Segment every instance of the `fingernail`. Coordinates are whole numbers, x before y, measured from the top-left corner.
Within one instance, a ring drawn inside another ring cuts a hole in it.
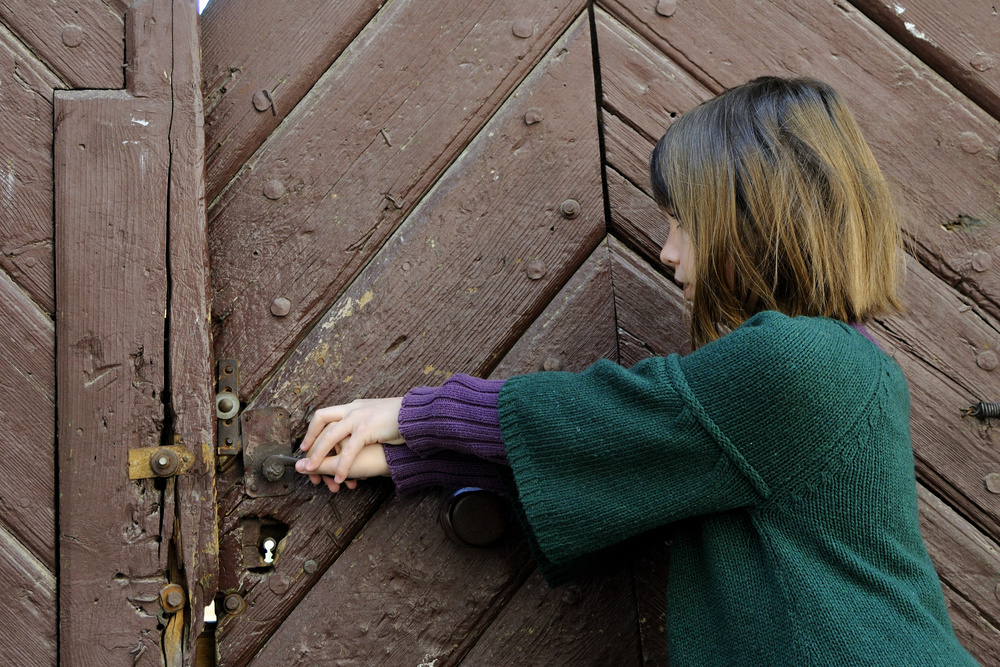
[[[300,472],[304,472],[307,470],[306,466],[306,462],[307,461],[303,460],[295,463],[295,469]]]
[[[338,475],[334,477],[334,481],[338,484],[340,484],[344,482],[344,478]]]

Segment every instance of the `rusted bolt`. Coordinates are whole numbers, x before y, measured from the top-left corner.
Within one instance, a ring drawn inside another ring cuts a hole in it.
[[[574,199],[566,199],[560,206],[560,212],[563,217],[567,219],[573,219],[579,216],[581,209],[579,202]]]
[[[271,108],[272,104],[269,92],[265,90],[259,90],[253,95],[252,102],[255,109],[260,112],[263,112]]]
[[[271,200],[277,200],[281,198],[285,192],[285,187],[282,182],[276,179],[273,179],[266,182],[263,189],[263,193],[265,197]]]
[[[74,25],[66,25],[62,31],[61,36],[62,41],[66,47],[75,48],[82,44],[84,35],[81,27]]]
[[[983,141],[981,137],[974,132],[962,132],[959,136],[959,143],[963,151],[969,154],[975,154],[980,152],[983,148]]]
[[[245,610],[246,604],[244,598],[238,594],[234,593],[226,596],[223,603],[224,610],[229,614],[236,615],[241,614]]]
[[[971,260],[972,268],[977,272],[984,272],[991,268],[992,260],[990,255],[986,252],[979,252],[972,256],[972,262]]]
[[[526,39],[532,36],[533,32],[533,22],[529,19],[518,19],[513,24],[512,31],[515,36],[522,39]]]
[[[289,587],[289,582],[287,578],[280,574],[273,574],[268,579],[268,585],[271,591],[277,595],[282,595],[286,593]]]
[[[562,362],[557,358],[553,357],[549,357],[544,360],[542,367],[544,371],[557,371],[561,370],[562,366]]]
[[[976,362],[979,367],[984,370],[991,371],[995,369],[998,365],[998,355],[992,350],[986,350],[976,356]]]
[[[529,262],[526,267],[526,275],[532,280],[538,280],[545,276],[547,272],[547,268],[544,262],[537,259]]]
[[[155,474],[162,477],[170,476],[175,474],[179,468],[180,462],[176,453],[171,450],[164,448],[159,448],[150,456],[150,467]]]
[[[978,52],[970,59],[970,65],[979,72],[984,72],[992,68],[994,64],[991,56],[984,52]]]
[[[676,12],[677,6],[676,0],[658,0],[656,8],[656,13],[662,16],[667,17],[671,16]]]
[[[1000,473],[991,473],[986,476],[984,480],[987,490],[991,493],[996,494],[1000,494]]]
[[[183,608],[185,601],[185,596],[184,589],[178,584],[168,584],[161,589],[160,594],[161,607],[168,613],[174,613]]]
[[[544,118],[541,110],[532,108],[527,111],[524,116],[524,121],[526,125],[532,125],[541,122]]]
[[[318,570],[318,565],[315,560],[309,559],[304,562],[303,567],[304,572],[308,574],[313,574]]]
[[[34,267],[36,264],[36,259],[33,257],[27,257],[24,261],[24,265],[29,268]]]
[[[273,315],[277,317],[284,317],[288,315],[291,308],[291,304],[290,300],[284,297],[276,297],[271,303],[270,310]]]

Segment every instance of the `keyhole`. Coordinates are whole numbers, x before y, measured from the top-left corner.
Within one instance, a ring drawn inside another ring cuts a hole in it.
[[[272,564],[274,560],[274,550],[276,546],[276,542],[274,538],[269,537],[264,539],[262,544],[262,548],[264,551],[264,563],[268,564]]]

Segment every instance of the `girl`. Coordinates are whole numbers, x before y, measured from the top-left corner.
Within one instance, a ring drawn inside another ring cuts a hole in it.
[[[543,575],[555,586],[588,557],[637,533],[677,521],[670,557],[668,635],[672,665],[975,665],[954,637],[937,577],[919,533],[906,382],[898,366],[867,335],[860,322],[901,309],[895,290],[901,273],[900,231],[887,186],[854,119],[834,90],[816,80],[764,78],[739,86],[682,115],[659,140],[651,159],[652,190],[671,227],[661,254],[691,305],[692,353],[646,360],[627,370],[604,360],[582,373],[542,373],[496,382],[456,374],[440,388],[416,388],[402,398],[361,401],[317,411],[301,446],[310,454],[297,465],[317,483],[323,475],[332,492],[363,477],[390,474],[401,493],[432,485],[508,486]]]

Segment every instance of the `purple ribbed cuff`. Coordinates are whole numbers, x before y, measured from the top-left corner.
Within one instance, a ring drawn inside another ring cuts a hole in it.
[[[476,487],[500,493],[505,493],[499,474],[499,466],[470,456],[452,452],[442,451],[425,458],[413,452],[405,445],[386,445],[384,449],[391,477],[399,495],[404,495],[428,488],[447,488]]]
[[[502,465],[508,465],[506,450],[503,444],[498,415],[498,397],[503,380],[485,380],[461,374],[450,377],[440,388],[422,387],[414,388],[405,395],[399,415],[399,429],[410,451],[425,457],[441,451],[457,452]]]

